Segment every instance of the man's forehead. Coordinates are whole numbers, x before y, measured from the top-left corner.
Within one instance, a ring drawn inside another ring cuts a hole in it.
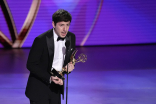
[[[57,23],[60,24],[70,24],[70,21],[66,22],[65,21],[61,21]]]

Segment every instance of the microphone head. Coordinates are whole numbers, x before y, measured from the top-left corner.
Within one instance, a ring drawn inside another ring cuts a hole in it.
[[[70,44],[70,41],[69,40],[65,42],[65,46],[68,48]]]

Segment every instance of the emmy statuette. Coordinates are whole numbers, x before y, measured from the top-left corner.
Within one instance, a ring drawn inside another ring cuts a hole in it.
[[[79,62],[84,62],[82,63],[86,62],[87,58],[87,56],[86,55],[81,53],[78,57],[78,59],[75,59],[75,56],[78,50],[75,50],[72,54],[70,58],[70,60],[73,64],[74,65]],[[54,69],[49,73],[53,76],[56,76],[64,80],[65,79],[64,76],[63,72],[65,72],[65,66],[64,68],[63,66],[62,71],[56,71],[56,69]]]

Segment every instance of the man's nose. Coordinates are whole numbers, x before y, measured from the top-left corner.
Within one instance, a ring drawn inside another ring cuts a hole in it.
[[[67,31],[67,26],[65,26],[64,29],[64,31]]]

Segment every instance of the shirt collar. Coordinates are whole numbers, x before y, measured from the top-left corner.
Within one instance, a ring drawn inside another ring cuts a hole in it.
[[[57,41],[58,36],[55,32],[53,27],[54,40],[55,41]]]

